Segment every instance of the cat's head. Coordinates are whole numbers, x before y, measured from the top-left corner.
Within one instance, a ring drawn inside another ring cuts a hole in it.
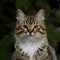
[[[23,10],[18,9],[17,12],[17,18],[16,16],[17,21],[16,24],[15,37],[19,38],[23,38],[29,36],[37,37],[42,38],[44,38],[46,34],[46,29],[44,21],[45,19],[45,13],[44,9],[42,9],[34,16],[27,16],[21,11]]]

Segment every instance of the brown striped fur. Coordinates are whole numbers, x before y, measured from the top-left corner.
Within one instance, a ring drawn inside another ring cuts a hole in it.
[[[46,33],[46,29],[44,19],[45,21],[45,13],[44,9],[42,9],[34,16],[27,16],[21,11],[23,10],[18,9],[17,11],[17,15],[16,19],[17,19],[15,32],[14,35],[16,41],[15,44],[15,52],[13,54],[12,60],[57,60],[54,49],[49,45]],[[27,44],[29,45],[26,45]]]

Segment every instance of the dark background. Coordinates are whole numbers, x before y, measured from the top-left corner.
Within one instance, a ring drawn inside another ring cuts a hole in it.
[[[59,60],[60,60],[60,0],[0,0],[0,60],[11,60],[12,54],[14,50],[13,46],[14,48],[14,36],[13,38],[14,34],[13,36],[14,32],[16,20],[15,18],[16,16],[16,10],[19,8],[23,10],[26,15],[32,15],[37,14],[35,13],[41,9],[41,8],[45,9],[46,13],[46,24],[47,30],[46,28],[47,32],[47,36],[51,45],[55,48],[58,59]]]

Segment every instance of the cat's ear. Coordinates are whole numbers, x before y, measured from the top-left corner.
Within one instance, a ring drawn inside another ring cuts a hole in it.
[[[36,19],[39,20],[45,20],[45,11],[46,10],[43,9],[39,10],[39,11],[35,16]]]
[[[26,16],[21,9],[17,9],[17,16],[16,17],[17,21],[21,22],[25,20]]]

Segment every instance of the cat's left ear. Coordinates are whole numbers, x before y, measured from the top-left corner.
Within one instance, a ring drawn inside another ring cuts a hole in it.
[[[17,16],[16,17],[17,21],[22,22],[26,19],[26,16],[21,9],[17,9]]]
[[[35,15],[35,19],[40,20],[45,20],[45,11],[46,10],[43,9],[39,10],[39,12]]]

